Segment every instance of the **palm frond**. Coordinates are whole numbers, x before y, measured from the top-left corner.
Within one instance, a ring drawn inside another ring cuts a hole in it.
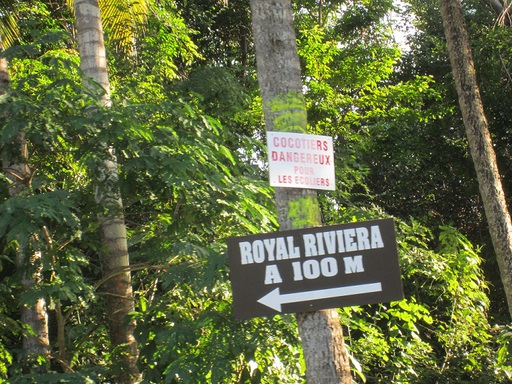
[[[136,36],[137,29],[144,25],[150,12],[150,0],[99,0],[99,5],[101,10],[103,26],[109,31],[111,37],[121,49],[131,50]]]
[[[119,48],[131,51],[136,35],[137,29],[144,25],[147,20],[150,10],[151,0],[98,0],[101,11],[103,26],[109,31],[111,38]],[[0,33],[3,43],[6,48],[12,45],[19,37],[17,5],[19,1],[13,0],[0,0]],[[74,0],[65,0],[70,9],[74,9]]]
[[[12,0],[0,0],[0,33],[1,39],[5,48],[7,48],[12,45],[18,39],[20,34],[18,27],[18,14],[16,8],[16,2]]]

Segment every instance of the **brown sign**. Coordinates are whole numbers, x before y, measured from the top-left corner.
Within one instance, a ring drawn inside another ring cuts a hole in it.
[[[311,311],[329,308],[394,301],[402,299],[403,295],[393,218],[323,227],[286,231],[233,238],[227,239],[235,318],[242,319],[260,316]]]

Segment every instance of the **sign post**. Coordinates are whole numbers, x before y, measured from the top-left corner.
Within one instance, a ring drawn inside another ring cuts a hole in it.
[[[403,296],[393,219],[378,220],[323,227],[309,228],[233,238],[228,239],[228,251],[231,273],[235,317],[241,319],[269,315],[315,311],[323,309],[401,300]]]

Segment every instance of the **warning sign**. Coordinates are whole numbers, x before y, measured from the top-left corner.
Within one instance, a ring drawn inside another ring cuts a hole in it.
[[[304,134],[284,132],[273,132],[267,132],[267,142],[269,163],[270,185],[278,187],[305,188],[311,189],[334,190],[335,186],[334,155],[332,137],[326,136]]]

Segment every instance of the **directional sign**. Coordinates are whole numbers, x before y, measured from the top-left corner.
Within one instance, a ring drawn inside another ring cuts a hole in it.
[[[309,291],[285,294],[280,294],[280,290],[278,287],[260,299],[258,302],[279,312],[283,312],[281,308],[282,304],[304,302],[312,300],[318,300],[367,293],[378,292],[382,291],[382,283],[371,283],[367,284],[363,284],[343,287],[325,289],[321,289],[313,291]]]
[[[259,316],[310,311],[322,309],[400,300],[403,296],[393,218],[332,226],[286,231],[233,238],[228,239],[228,247],[235,317],[242,319]]]

